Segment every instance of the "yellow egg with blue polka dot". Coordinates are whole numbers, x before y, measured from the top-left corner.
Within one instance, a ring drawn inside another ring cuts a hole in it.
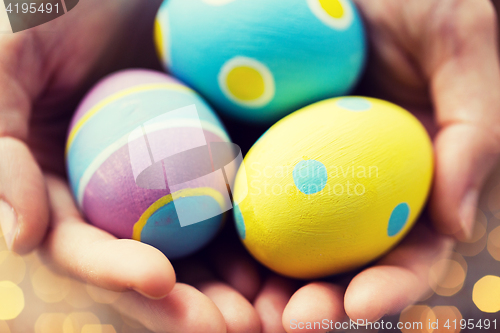
[[[362,71],[366,56],[366,45],[363,25],[356,8],[350,0],[296,0],[280,1],[258,0],[169,0],[164,2],[158,13],[155,25],[155,38],[160,57],[168,71],[182,80],[202,94],[219,110],[231,116],[247,121],[266,123],[275,121],[287,114],[310,103],[327,98],[344,95],[355,85]]]
[[[315,103],[289,115],[272,126],[253,146],[244,159],[244,169],[238,172],[233,195],[238,205],[234,210],[237,229],[244,244],[251,254],[263,264],[278,273],[295,278],[316,278],[344,272],[361,267],[384,255],[406,235],[418,217],[427,198],[433,176],[433,153],[431,141],[425,129],[413,115],[398,106],[383,100],[361,97],[340,97]]]

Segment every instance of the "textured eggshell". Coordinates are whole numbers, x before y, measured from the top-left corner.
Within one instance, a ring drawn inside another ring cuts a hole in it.
[[[253,146],[244,159],[246,174],[238,171],[234,196],[239,205],[234,211],[237,228],[245,246],[256,259],[278,273],[297,278],[315,278],[348,271],[363,266],[384,254],[402,239],[412,227],[426,200],[431,183],[433,170],[432,146],[426,131],[415,117],[396,105],[377,99],[357,97],[343,97],[318,102],[289,115],[272,126]]]
[[[362,71],[366,56],[365,36],[362,21],[354,4],[349,0],[294,0],[280,1],[258,0],[169,0],[164,2],[157,16],[155,27],[155,37],[161,59],[170,73],[187,83],[207,98],[216,109],[242,120],[257,122],[272,122],[297,109],[310,103],[327,98],[344,95],[355,85]]]
[[[170,259],[190,254],[209,242],[221,226],[223,215],[219,214],[202,222],[181,227],[175,208],[183,206],[194,212],[214,211],[221,210],[221,195],[228,192],[225,184],[198,179],[191,182],[188,187],[172,192],[163,174],[179,178],[199,167],[196,160],[185,159],[173,165],[163,164],[164,171],[147,186],[139,186],[134,174],[130,153],[130,148],[139,145],[143,137],[130,139],[132,131],[147,122],[170,111],[195,104],[202,129],[193,125],[193,120],[179,117],[168,122],[155,123],[154,130],[148,130],[147,136],[150,141],[164,143],[165,147],[181,152],[192,148],[194,138],[202,135],[207,144],[215,142],[230,142],[223,126],[210,108],[196,93],[180,82],[162,73],[144,70],[127,70],[109,76],[96,85],[82,101],[71,122],[66,152],[68,173],[72,190],[78,205],[87,219],[96,226],[107,231],[120,238],[132,238],[152,245],[163,251]]]

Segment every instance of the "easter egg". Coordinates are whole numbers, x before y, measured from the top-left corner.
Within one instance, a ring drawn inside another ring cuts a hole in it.
[[[322,99],[344,95],[355,85],[362,71],[366,56],[364,28],[358,12],[351,0],[296,0],[280,1],[258,0],[169,0],[164,2],[157,15],[155,26],[155,38],[160,57],[168,71],[198,91],[218,110],[241,120],[265,123],[275,121],[298,108]]]
[[[215,236],[223,221],[223,213],[232,207],[225,177],[234,179],[237,166],[227,167],[225,175],[220,168],[214,170],[214,146],[228,144],[230,140],[221,122],[199,95],[182,83],[162,73],[143,70],[128,70],[106,77],[90,91],[81,103],[70,125],[66,154],[69,181],[78,206],[87,219],[94,225],[120,238],[131,238],[154,246],[159,249],[169,258],[178,258],[192,253],[206,244]]]
[[[431,142],[425,129],[413,115],[392,103],[372,98],[354,97],[340,97],[315,103],[289,115],[272,126],[253,146],[245,157],[243,164],[246,172],[237,172],[234,196],[239,205],[233,210],[237,229],[245,246],[254,257],[275,272],[295,278],[316,278],[344,272],[363,266],[380,257],[398,243],[412,227],[424,204],[431,184],[433,169],[433,152]]]

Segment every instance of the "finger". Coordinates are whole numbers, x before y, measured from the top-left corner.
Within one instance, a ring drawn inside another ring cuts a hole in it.
[[[32,96],[20,82],[18,78],[22,74],[20,68],[17,64],[24,55],[22,50],[29,48],[29,41],[25,35],[21,36],[0,35],[0,48],[2,52],[0,56],[0,226],[4,235],[8,248],[22,254],[29,252],[38,245],[43,238],[48,224],[48,213],[46,189],[41,171],[25,144],[19,140],[27,139],[29,116]],[[33,73],[37,73],[34,65],[26,69]]]
[[[352,321],[363,320],[373,322],[385,315],[399,312],[405,307],[421,298],[429,290],[428,276],[429,270],[435,261],[448,256],[454,244],[451,238],[435,233],[422,223],[418,223],[402,243],[374,266],[363,271],[352,280],[346,291],[344,303],[346,313]]]
[[[132,289],[151,298],[161,298],[168,294],[175,285],[175,274],[172,266],[167,258],[158,250],[148,245],[132,240],[118,239],[107,233],[84,222],[77,211],[67,185],[62,181],[54,177],[48,176],[47,181],[49,192],[50,204],[52,211],[52,230],[40,250],[40,254],[57,268],[61,269],[78,278],[101,287],[116,291],[122,291]]]
[[[121,295],[119,301],[112,303],[117,310],[126,315],[137,320],[148,329],[154,332],[183,333],[195,333],[199,332],[210,333],[224,333],[226,330],[224,319],[217,307],[211,300],[193,287],[181,283],[177,283],[171,293],[161,300],[152,300],[144,297],[136,293],[128,292]]]
[[[428,30],[427,43],[422,52],[422,61],[431,81],[431,92],[435,103],[437,121],[440,129],[435,140],[436,158],[435,182],[431,199],[431,206],[438,230],[448,234],[453,234],[462,239],[471,236],[479,194],[486,178],[498,159],[500,149],[500,72],[496,35],[496,17],[490,1],[482,1],[441,2],[436,11],[436,19]]]
[[[47,77],[43,72],[44,55],[38,47],[41,45],[35,41],[34,34],[26,33],[18,33],[20,34],[10,35],[4,34],[0,35],[0,48],[2,51],[0,54],[0,137],[4,137],[8,136],[17,138],[21,140],[26,140],[28,136],[29,119],[31,110],[31,104],[42,88],[42,79]]]
[[[296,289],[295,282],[272,274],[265,282],[262,289],[255,299],[254,306],[261,320],[262,329],[262,333],[276,333],[285,332],[282,322],[283,312],[290,298]]]
[[[257,333],[261,331],[260,319],[256,311],[246,298],[234,289],[223,283],[215,281],[209,281],[201,284],[197,286],[198,289],[212,300],[218,308],[225,320],[227,331],[229,333]]]
[[[42,240],[47,229],[49,217],[48,202],[46,188],[42,173],[26,145],[17,139],[6,137],[0,137],[0,225],[6,241],[8,248],[22,254],[26,253],[34,249]]]
[[[252,302],[260,289],[261,281],[257,266],[255,262],[248,254],[238,240],[235,229],[231,228],[230,230],[225,230],[213,243],[209,250],[210,255],[209,257],[215,268],[216,273],[225,281],[236,290]]]
[[[338,286],[329,283],[321,282],[313,282],[301,288],[293,294],[284,311],[282,320],[282,324],[287,332],[325,332],[333,330],[336,327],[330,323],[341,322],[345,315],[344,308],[344,289]],[[308,328],[307,323],[313,323],[312,328]]]
[[[201,261],[194,259],[188,259],[177,262],[175,266],[180,281],[186,282],[199,290],[213,301],[216,305],[224,318],[226,325],[227,333],[239,333],[237,332],[247,333],[260,332],[260,320],[256,311],[248,300],[232,287],[217,280],[211,271]]]

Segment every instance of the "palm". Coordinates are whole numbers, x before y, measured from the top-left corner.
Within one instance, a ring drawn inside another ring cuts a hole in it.
[[[24,84],[29,84],[33,99],[29,143],[41,165],[46,169],[60,173],[64,172],[63,153],[68,124],[78,102],[87,89],[101,77],[109,73],[123,68],[138,67],[154,68],[159,66],[155,53],[152,38],[143,38],[152,34],[152,22],[160,1],[127,1],[126,4],[117,0],[103,2],[94,0],[80,1],[76,11],[68,13],[65,17],[23,33],[18,37],[24,45],[29,45],[31,53],[37,57],[36,62],[32,58],[33,70],[23,72],[16,78]],[[38,75],[32,75],[34,70]]]

